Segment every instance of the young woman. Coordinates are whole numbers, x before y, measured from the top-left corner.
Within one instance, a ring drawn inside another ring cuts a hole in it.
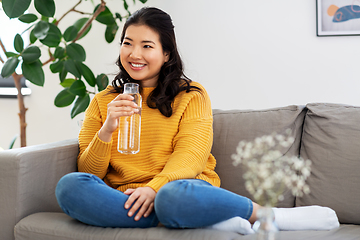
[[[249,199],[220,188],[220,179],[214,170],[216,161],[210,152],[212,145],[212,111],[208,94],[201,85],[188,79],[183,72],[182,62],[177,49],[172,20],[168,14],[156,8],[142,8],[133,14],[125,23],[121,37],[120,55],[117,62],[120,71],[109,87],[95,96],[87,110],[79,137],[80,151],[78,158],[78,166],[79,172],[66,175],[60,180],[56,189],[56,196],[60,206],[67,215],[87,224],[106,227],[155,227],[160,222],[168,228],[201,228],[206,227],[234,231],[245,234],[252,234],[251,223],[255,222],[257,209],[261,207]],[[335,212],[328,208],[313,206],[293,209],[274,209],[275,219],[280,228],[286,230],[309,229],[329,229],[339,226]],[[120,154],[117,150],[117,133],[119,117],[132,115],[139,111],[130,95],[122,94],[124,83],[135,82],[141,86],[142,103],[141,144],[140,152],[132,155]]]

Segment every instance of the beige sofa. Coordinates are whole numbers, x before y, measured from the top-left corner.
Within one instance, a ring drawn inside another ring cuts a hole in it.
[[[214,110],[214,143],[212,151],[218,162],[216,169],[222,180],[222,187],[243,195],[251,197],[244,188],[241,166],[234,167],[230,156],[234,153],[238,142],[243,139],[248,140],[274,132],[282,133],[290,127],[295,135],[295,143],[285,151],[289,154],[299,154],[303,157],[312,160],[312,174],[308,180],[311,190],[310,194],[300,198],[294,198],[286,191],[284,201],[279,203],[279,206],[286,207],[309,205],[320,205],[332,207],[337,213],[341,224],[340,228],[329,231],[279,231],[279,239],[360,239],[360,198],[360,107],[331,104],[309,104],[305,106],[290,106],[258,111],[246,111],[234,110],[230,111]],[[253,239],[253,236],[245,236],[231,232],[202,229],[193,229],[173,230],[160,227],[144,229],[101,228],[82,224],[62,213],[55,199],[54,192],[57,181],[65,174],[76,170],[76,157],[78,153],[77,139],[4,151],[0,152],[0,240],[65,240],[91,239],[96,240],[179,239],[204,239],[208,240]]]

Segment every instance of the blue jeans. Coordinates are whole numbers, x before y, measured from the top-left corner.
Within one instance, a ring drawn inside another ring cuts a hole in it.
[[[234,217],[239,216],[245,219],[249,219],[252,213],[253,207],[251,200],[221,188],[214,187],[210,184],[202,180],[190,179],[179,180],[168,183],[159,190],[156,196],[154,204],[154,211],[146,218],[143,217],[138,221],[133,220],[136,213],[131,217],[127,217],[128,210],[123,207],[129,196],[119,191],[108,186],[99,178],[94,175],[80,172],[68,174],[61,178],[56,188],[56,198],[62,210],[68,215],[86,224],[103,227],[135,227],[144,228],[157,226],[159,221],[165,226],[169,228],[199,228],[211,225]]]

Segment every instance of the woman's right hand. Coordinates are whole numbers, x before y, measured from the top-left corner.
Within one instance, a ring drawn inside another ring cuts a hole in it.
[[[104,124],[100,130],[98,134],[98,136],[102,141],[106,142],[110,142],[112,137],[112,133],[117,129],[119,121],[119,117],[126,116],[130,116],[135,113],[139,112],[137,104],[133,102],[134,98],[130,95],[126,94],[119,94],[118,96],[107,105],[107,117]]]
[[[137,213],[134,219],[136,221],[140,220],[141,217],[147,217],[150,215],[154,208],[154,201],[156,194],[156,193],[152,188],[148,187],[138,187],[140,188],[132,189],[128,189],[123,193],[130,196],[129,197],[124,206],[125,209],[129,209],[128,214],[129,217],[132,217],[137,211]]]

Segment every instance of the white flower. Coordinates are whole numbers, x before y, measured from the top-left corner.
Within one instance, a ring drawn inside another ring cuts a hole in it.
[[[281,193],[278,197],[279,202],[280,201],[283,201],[284,199],[284,197]]]
[[[310,176],[311,173],[309,168],[303,167],[305,168],[301,169],[301,173],[305,178],[306,176],[306,178]]]
[[[278,134],[277,133],[275,137],[278,142],[284,142],[285,141],[285,137],[282,135]]]
[[[273,175],[273,176],[276,180],[276,182],[280,182],[283,178],[284,176],[284,172],[280,169],[276,169],[276,170]]]
[[[308,185],[305,185],[303,188],[304,195],[305,194],[309,194],[310,193],[310,189]]]
[[[274,182],[270,180],[268,180],[263,183],[263,188],[266,189],[270,189],[274,187]]]
[[[282,195],[283,187],[289,188],[294,196],[301,196],[310,192],[310,187],[306,184],[306,180],[310,175],[310,171],[311,161],[300,158],[296,156],[287,156],[282,152],[287,152],[295,140],[291,135],[291,130],[286,130],[286,136],[275,133],[271,135],[259,137],[252,142],[240,141],[236,149],[236,153],[230,157],[234,160],[233,164],[236,166],[241,163],[247,167],[247,170],[243,176],[245,180],[245,187],[253,196],[256,201],[262,204],[266,204],[275,205],[277,201],[282,201],[285,197]]]

